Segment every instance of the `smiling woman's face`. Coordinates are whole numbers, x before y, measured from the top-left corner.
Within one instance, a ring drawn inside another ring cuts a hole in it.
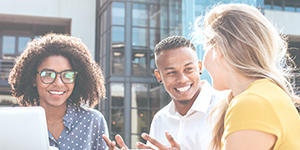
[[[46,84],[41,81],[41,76],[38,74],[36,77],[36,84],[39,97],[40,105],[44,107],[58,107],[66,104],[67,99],[70,97],[74,88],[75,83],[73,82],[74,83],[65,84],[61,79],[61,74],[57,75],[55,80],[54,82],[50,84]],[[45,59],[44,60],[40,65],[37,70],[39,72],[46,69],[48,70],[52,70],[56,72],[61,72],[67,70],[72,70],[72,68],[69,62],[65,57],[61,56],[55,56],[57,55],[53,56],[50,56]]]

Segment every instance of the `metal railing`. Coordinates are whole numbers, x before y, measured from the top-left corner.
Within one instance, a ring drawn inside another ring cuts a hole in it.
[[[270,9],[286,11],[300,12],[300,1],[298,0],[264,0],[264,8],[266,9]]]
[[[0,80],[3,80],[1,81],[6,80],[6,81],[8,80],[8,76],[15,63],[15,59],[0,59]]]

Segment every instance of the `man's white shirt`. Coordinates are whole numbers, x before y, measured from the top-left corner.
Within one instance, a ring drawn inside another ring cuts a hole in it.
[[[211,108],[215,105],[217,101],[225,97],[225,92],[219,92],[213,89],[207,81],[202,81],[206,83],[203,84],[200,92],[192,106],[186,115],[182,116],[176,111],[175,106],[173,100],[166,106],[156,113],[152,121],[150,131],[150,136],[154,138],[160,142],[165,145],[170,145],[168,141],[165,136],[165,132],[168,132],[176,141],[181,146],[181,150],[208,150],[211,139],[212,127],[208,119]],[[148,146],[152,143],[147,142]]]

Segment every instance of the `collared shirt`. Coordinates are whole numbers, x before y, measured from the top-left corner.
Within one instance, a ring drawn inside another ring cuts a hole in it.
[[[63,119],[65,127],[57,141],[48,130],[50,146],[53,146],[59,148],[59,150],[107,150],[108,148],[105,142],[102,137],[103,134],[108,136],[108,130],[106,122],[104,117],[99,111],[92,109],[71,105],[67,105],[66,113]]]
[[[182,116],[176,111],[175,106],[173,100],[166,106],[159,111],[154,117],[152,121],[150,131],[150,135],[160,142],[165,145],[170,145],[168,141],[165,136],[165,132],[168,132],[180,145],[182,150],[207,150],[211,141],[212,127],[209,123],[208,117],[211,109],[214,104],[220,99],[225,98],[225,93],[216,91],[210,86],[208,82],[202,80],[203,84],[200,92],[192,106],[186,115]],[[151,145],[149,142],[146,144]]]

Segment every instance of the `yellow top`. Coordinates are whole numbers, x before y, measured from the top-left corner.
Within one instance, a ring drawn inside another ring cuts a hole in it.
[[[277,140],[275,144],[274,150],[300,150],[300,118],[298,113],[289,96],[277,85],[273,82],[267,79],[260,79],[253,82],[245,91],[233,98],[229,105],[228,109],[225,116],[224,125],[224,133],[222,139],[222,146],[224,145],[225,139],[228,135],[234,132],[242,130],[255,130],[260,131],[271,134],[277,136]]]

